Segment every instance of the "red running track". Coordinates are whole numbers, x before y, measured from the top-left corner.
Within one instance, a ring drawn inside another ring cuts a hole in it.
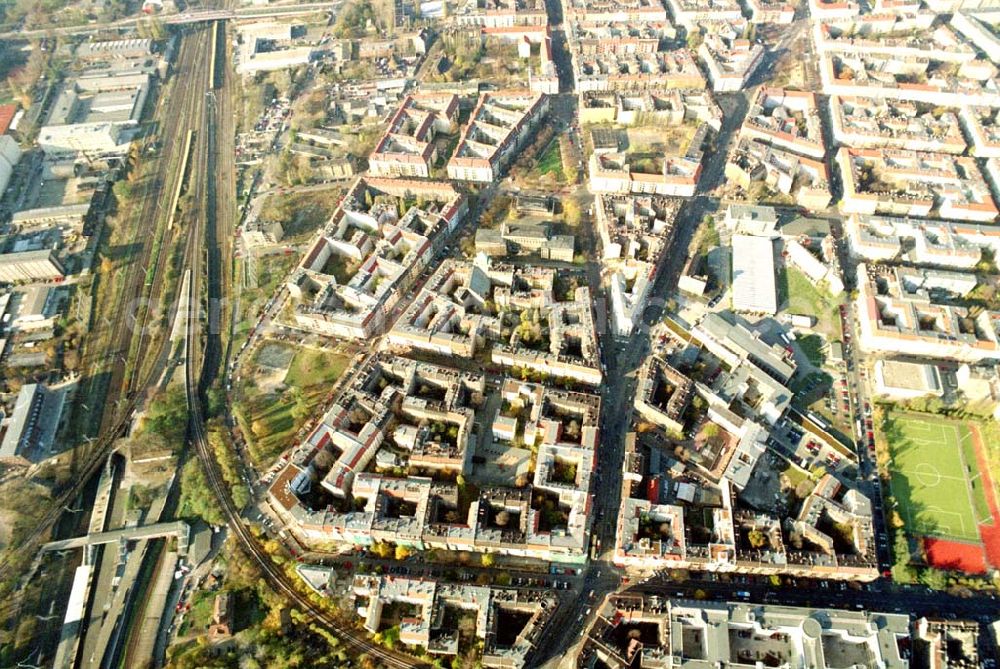
[[[990,565],[995,568],[1000,568],[1000,512],[986,454],[979,430],[976,426],[969,426],[977,461],[978,469],[981,475],[985,498],[991,514],[991,522],[978,524],[981,544],[928,537],[924,538],[924,546],[928,563],[934,567],[957,570],[972,574],[984,574]]]
[[[988,561],[995,568],[1000,568],[1000,507],[997,502],[994,483],[990,475],[990,467],[981,434],[977,426],[970,426],[970,430],[976,455],[978,468],[981,474],[985,498],[991,514],[992,522],[979,524],[979,529]]]

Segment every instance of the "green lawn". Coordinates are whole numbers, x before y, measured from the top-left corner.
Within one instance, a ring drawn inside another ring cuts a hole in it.
[[[964,437],[961,442],[963,462],[972,469],[969,481],[976,518],[982,521],[988,521],[991,517],[991,512],[986,497],[984,485],[990,485],[990,478],[983,479],[982,473],[978,471],[974,442],[968,432],[968,428],[962,427]]]
[[[216,592],[205,590],[196,590],[190,600],[191,609],[185,614],[185,618],[179,629],[179,636],[183,637],[189,634],[199,635],[205,633],[207,627],[211,622]]]
[[[536,168],[539,174],[543,176],[552,172],[560,181],[564,178],[564,174],[561,155],[560,143],[558,137],[555,137],[550,143],[539,159]]]
[[[239,342],[247,336],[257,317],[257,308],[263,305],[276,291],[279,285],[287,276],[299,259],[297,255],[272,254],[257,258],[257,288],[245,287],[241,289],[240,301],[241,307],[241,319],[237,324],[234,330],[234,341]],[[242,274],[245,270],[246,259],[236,258],[236,266],[238,274]]]
[[[886,436],[890,453],[891,490],[899,506],[899,511],[910,534],[970,541],[979,541],[977,519],[989,516],[981,489],[975,490],[972,482],[980,477],[974,458],[970,464],[965,460],[971,453],[971,434],[964,423],[926,415],[894,413],[887,418]]]
[[[779,283],[779,298],[788,302],[785,308],[788,312],[814,316],[817,320],[816,331],[831,339],[841,339],[842,335],[838,307],[842,303],[843,294],[836,298],[816,286],[799,270],[790,266],[785,266],[783,281]]]
[[[333,353],[311,349],[300,349],[293,358],[285,378],[285,383],[292,387],[306,388],[311,386],[330,384],[340,377],[352,357]]]
[[[796,464],[789,462],[787,468],[782,472],[788,479],[792,489],[796,489],[800,484],[809,479],[809,473]]]
[[[344,372],[352,357],[348,354],[304,348],[297,348],[284,379],[285,390],[281,392],[263,392],[257,387],[252,374],[248,374],[234,403],[234,413],[247,440],[251,457],[258,466],[266,467],[293,442],[299,429],[316,412],[322,410],[322,405],[334,382]]]
[[[815,314],[826,306],[826,299],[806,276],[799,270],[788,265],[785,269],[787,284],[788,309],[793,312],[809,314]]]

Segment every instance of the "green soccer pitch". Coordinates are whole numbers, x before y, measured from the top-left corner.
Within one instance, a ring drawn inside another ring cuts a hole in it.
[[[989,519],[990,515],[982,487],[983,481],[977,465],[971,431],[964,423],[931,416],[900,413],[893,413],[888,416],[885,433],[891,458],[890,471],[890,487],[898,505],[898,510],[909,534],[979,542],[978,523]]]

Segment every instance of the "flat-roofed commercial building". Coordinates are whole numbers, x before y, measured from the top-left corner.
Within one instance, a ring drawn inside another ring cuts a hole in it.
[[[59,390],[51,390],[44,385],[32,383],[22,386],[15,403],[6,430],[0,443],[0,462],[7,464],[19,464],[24,465],[42,460],[47,456],[55,438],[55,434],[63,408],[65,393]]]
[[[132,132],[136,127],[144,109],[150,85],[150,74],[127,72],[109,76],[81,77],[64,84],[53,104],[44,125],[39,131],[38,146],[49,156],[64,156],[80,152],[101,155],[117,155],[127,151]]]
[[[880,395],[896,399],[913,399],[928,396],[941,396],[943,392],[940,373],[935,365],[892,360],[877,360],[874,369],[875,390]]]
[[[10,253],[0,255],[0,282],[11,283],[35,280],[46,280],[58,278],[64,276],[65,271],[62,265],[51,250],[44,249],[40,250]]]
[[[746,361],[761,369],[768,375],[784,384],[788,383],[796,369],[794,358],[778,344],[768,344],[760,338],[759,332],[751,329],[746,322],[739,318],[728,319],[717,313],[711,312],[694,328],[693,333],[710,352],[730,366],[734,368]]]
[[[770,238],[742,235],[735,235],[732,239],[733,266],[732,295],[734,310],[739,312],[767,314],[772,315],[777,312],[777,300],[775,275],[773,242]]]

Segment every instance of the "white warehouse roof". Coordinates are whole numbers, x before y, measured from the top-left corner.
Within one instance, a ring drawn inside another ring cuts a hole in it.
[[[732,238],[732,264],[733,274],[732,287],[733,307],[737,312],[760,313],[774,315],[777,311],[777,302],[773,243],[770,238],[735,234]]]

